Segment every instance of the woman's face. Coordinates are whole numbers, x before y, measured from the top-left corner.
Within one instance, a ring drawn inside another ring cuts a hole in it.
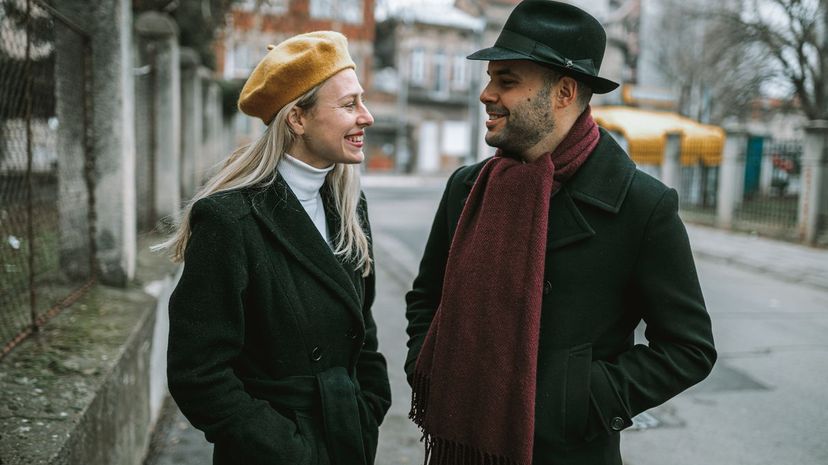
[[[298,137],[288,153],[312,166],[319,168],[328,167],[335,163],[361,163],[364,159],[364,129],[374,123],[373,117],[363,103],[363,90],[353,69],[345,69],[328,79],[318,90],[316,104],[309,109],[303,110],[297,107],[289,116],[289,123]]]

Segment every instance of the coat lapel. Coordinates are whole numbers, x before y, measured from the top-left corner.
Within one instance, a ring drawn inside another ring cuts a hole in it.
[[[550,202],[549,229],[547,247],[551,250],[591,237],[596,234],[581,210],[584,204],[600,209],[612,214],[618,213],[625,198],[635,171],[635,165],[607,132],[601,129],[600,140],[594,151],[576,174]]]
[[[350,273],[343,266],[322,237],[296,197],[282,178],[278,176],[275,182],[265,189],[250,193],[249,197],[254,215],[279,244],[301,264],[321,282],[339,295],[358,320],[362,322],[361,306],[359,297]],[[330,233],[335,233],[336,229],[331,229]]]

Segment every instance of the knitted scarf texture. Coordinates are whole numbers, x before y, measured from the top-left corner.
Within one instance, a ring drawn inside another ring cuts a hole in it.
[[[432,465],[530,465],[532,460],[538,345],[550,199],[586,160],[598,143],[599,133],[588,106],[556,149],[527,164],[499,151],[482,169],[466,201],[449,251],[441,300],[420,352],[415,369],[411,417],[423,431],[426,453],[425,463]]]

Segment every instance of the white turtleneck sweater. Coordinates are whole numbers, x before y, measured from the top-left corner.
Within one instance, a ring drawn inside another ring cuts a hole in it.
[[[333,169],[334,165],[323,169],[316,168],[285,153],[276,169],[286,182],[301,204],[323,238],[329,245],[331,244],[328,232],[324,207],[320,193],[321,188],[329,171]]]

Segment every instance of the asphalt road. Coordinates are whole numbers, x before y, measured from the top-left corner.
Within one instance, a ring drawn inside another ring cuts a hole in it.
[[[710,378],[666,403],[636,418],[636,426],[622,433],[622,451],[627,465],[827,465],[828,457],[828,291],[782,280],[770,275],[714,260],[696,259],[700,277],[712,320],[720,358]],[[391,180],[366,187],[375,240],[379,293],[373,309],[379,329],[380,347],[388,359],[394,402],[381,429],[377,465],[402,465],[423,463],[419,433],[407,417],[411,396],[402,371],[406,344],[403,296],[411,284],[443,186],[442,180],[404,184]],[[153,451],[147,465],[210,464],[210,448],[171,404],[153,443]]]

